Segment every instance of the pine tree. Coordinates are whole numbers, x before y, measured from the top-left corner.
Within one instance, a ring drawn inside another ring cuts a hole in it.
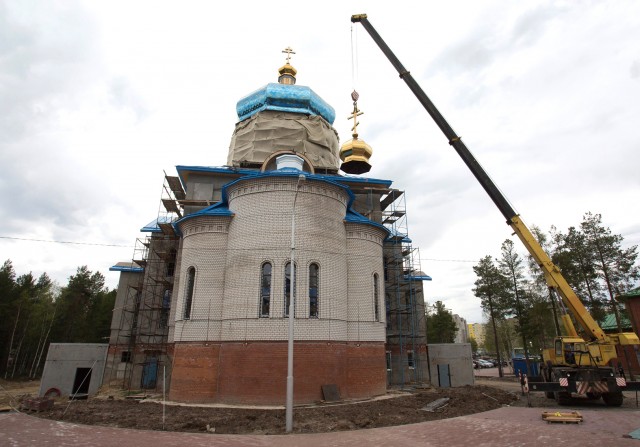
[[[516,317],[518,324],[517,329],[521,336],[525,354],[525,359],[527,366],[527,370],[530,371],[529,367],[530,357],[529,352],[530,346],[528,342],[529,334],[531,330],[531,322],[526,319],[529,312],[529,304],[526,300],[525,289],[524,261],[516,251],[513,241],[506,239],[501,246],[501,256],[498,261],[498,265],[503,275],[507,280],[509,284],[509,295],[507,311]]]
[[[603,225],[601,215],[588,212],[583,217],[581,229],[585,236],[586,244],[593,254],[595,269],[598,275],[604,283],[610,300],[612,310],[615,316],[618,330],[622,331],[620,311],[614,297],[629,290],[640,277],[640,269],[635,263],[638,255],[636,245],[626,249],[622,248],[623,237],[619,235],[614,235],[609,228]]]
[[[496,348],[499,366],[499,375],[503,378],[502,363],[500,353],[497,320],[504,320],[505,312],[508,307],[508,280],[500,271],[495,264],[491,256],[484,256],[473,269],[478,278],[475,282],[474,295],[481,299],[481,306],[485,312],[489,315],[489,320],[492,326],[494,337],[494,345]]]
[[[434,305],[434,312],[426,314],[427,336],[428,343],[454,343],[458,329],[454,319],[450,311],[447,310],[441,301],[436,301]]]
[[[67,286],[62,288],[58,302],[58,317],[52,330],[52,342],[91,342],[101,338],[96,332],[95,321],[96,313],[92,311],[98,304],[104,291],[104,276],[99,272],[91,272],[86,265],[77,268],[76,274],[71,276]]]
[[[595,320],[602,321],[605,315],[604,306],[604,292],[597,274],[594,254],[587,242],[585,234],[574,227],[570,227],[566,234],[558,233],[554,236],[557,243],[557,249],[552,259],[561,270],[564,277],[588,309]]]

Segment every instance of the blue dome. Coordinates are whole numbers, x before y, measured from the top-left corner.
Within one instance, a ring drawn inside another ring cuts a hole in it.
[[[335,117],[335,110],[315,93],[311,88],[304,86],[290,85],[275,83],[270,83],[239,100],[236,107],[238,117],[240,121],[244,120],[263,110],[270,110],[305,114],[310,115],[318,115],[325,119],[329,124],[333,124]]]

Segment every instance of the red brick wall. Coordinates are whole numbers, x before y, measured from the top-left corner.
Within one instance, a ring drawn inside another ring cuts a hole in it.
[[[173,367],[169,395],[169,399],[180,401],[202,402],[213,401],[217,398],[218,386],[218,360],[220,352],[220,345],[216,344],[190,343],[176,343],[174,349]]]
[[[169,398],[178,401],[271,404],[284,405],[286,390],[287,360],[287,342],[250,342],[213,344],[206,346],[202,343],[176,343],[173,371]],[[308,403],[322,399],[321,385],[336,384],[343,398],[368,397],[383,394],[386,390],[385,352],[383,343],[365,343],[355,344],[316,342],[296,342],[294,348],[294,403]]]

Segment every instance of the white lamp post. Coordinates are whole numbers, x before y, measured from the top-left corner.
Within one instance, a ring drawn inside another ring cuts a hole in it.
[[[288,314],[288,361],[287,378],[286,401],[286,433],[292,432],[293,422],[293,350],[294,328],[294,316],[295,306],[294,304],[295,294],[295,218],[296,204],[300,183],[306,179],[305,174],[300,174],[296,186],[293,203],[292,210],[291,237],[290,276],[290,294]]]

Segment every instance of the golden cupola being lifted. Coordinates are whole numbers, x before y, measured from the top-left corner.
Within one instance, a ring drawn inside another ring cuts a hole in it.
[[[357,101],[360,95],[354,90],[351,95],[354,107],[353,112],[349,119],[353,119],[352,139],[347,141],[341,146],[340,153],[340,158],[343,162],[340,168],[343,172],[350,174],[361,174],[369,172],[371,168],[369,161],[372,154],[372,148],[363,140],[358,139],[357,127],[358,125],[357,117],[363,113],[357,108]]]

